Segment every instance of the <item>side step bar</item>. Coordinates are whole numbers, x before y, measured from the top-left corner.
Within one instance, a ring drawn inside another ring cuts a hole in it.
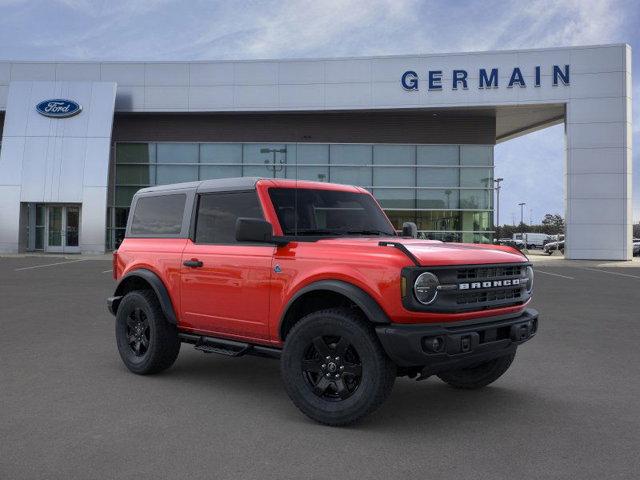
[[[199,350],[206,353],[215,353],[235,357],[239,357],[245,355],[251,355],[279,359],[281,354],[280,349],[220,338],[211,337],[202,335],[181,332],[177,335],[181,341],[185,343],[193,344],[195,349]]]

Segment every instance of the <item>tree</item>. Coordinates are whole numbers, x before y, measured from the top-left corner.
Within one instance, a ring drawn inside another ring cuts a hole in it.
[[[546,214],[542,221],[542,225],[544,225],[559,230],[559,232],[564,230],[564,220],[561,215],[557,214]]]

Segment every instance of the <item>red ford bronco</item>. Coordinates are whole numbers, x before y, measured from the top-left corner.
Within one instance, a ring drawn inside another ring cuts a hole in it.
[[[372,195],[363,188],[316,182],[245,178],[193,182],[142,189],[134,196],[124,241],[113,256],[113,273],[119,284],[107,305],[116,318],[116,342],[124,364],[135,374],[149,374],[163,371],[175,362],[182,342],[193,344],[197,350],[233,356],[252,355],[280,358],[283,383],[290,398],[301,411],[318,422],[333,425],[349,424],[372,412],[387,398],[398,375],[420,380],[434,375],[456,388],[477,389],[497,380],[511,365],[518,346],[536,334],[538,313],[528,307],[533,289],[533,269],[525,256],[511,247],[455,244],[415,239],[415,224],[406,224],[400,237]]]

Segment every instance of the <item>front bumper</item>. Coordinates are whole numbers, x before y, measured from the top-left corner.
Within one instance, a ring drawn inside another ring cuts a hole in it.
[[[424,367],[423,375],[466,367],[512,353],[517,346],[527,341],[536,334],[538,326],[538,311],[531,309],[526,309],[516,317],[511,315],[471,321],[443,324],[402,325],[394,324],[376,327],[376,332],[388,356],[400,367]]]

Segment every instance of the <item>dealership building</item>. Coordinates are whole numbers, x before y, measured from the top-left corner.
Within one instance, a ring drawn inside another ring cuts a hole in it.
[[[249,176],[315,180],[364,186],[373,193],[398,229],[406,221],[416,222],[421,237],[448,241],[491,242],[494,234],[494,145],[555,124],[565,124],[565,206],[567,259],[631,259],[632,190],[631,48],[625,44],[596,46],[487,52],[329,59],[188,62],[0,62],[0,252],[41,251],[71,253],[99,253],[115,248],[122,239],[133,193],[146,186],[213,178]]]

